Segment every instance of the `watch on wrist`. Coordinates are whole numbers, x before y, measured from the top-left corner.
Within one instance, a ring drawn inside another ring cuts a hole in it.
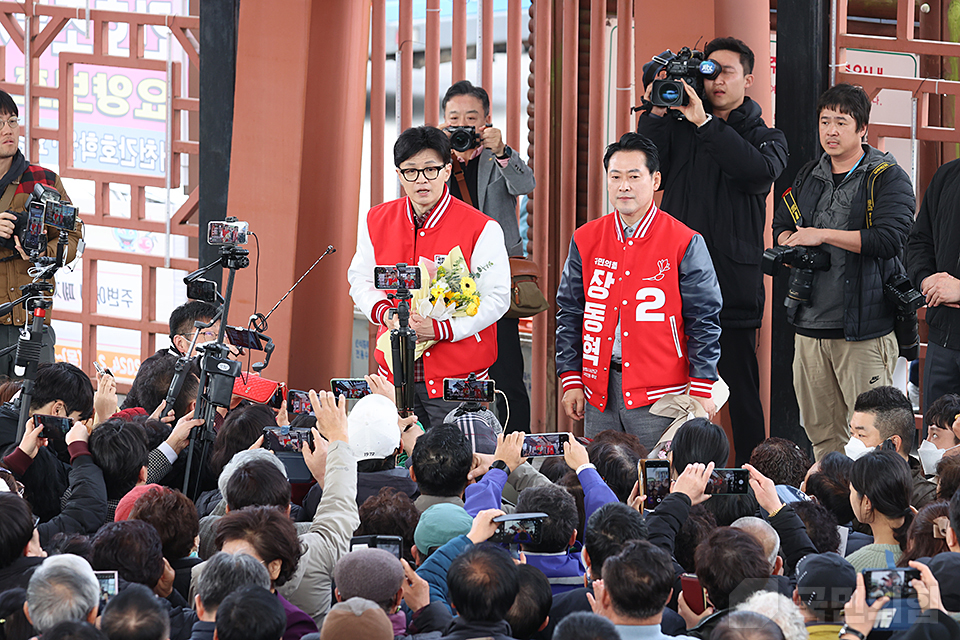
[[[504,149],[503,154],[501,155],[496,156],[498,159],[503,160],[510,158],[512,154],[512,150],[509,146],[505,146]]]
[[[838,638],[842,640],[845,635],[852,635],[856,637],[860,640],[866,640],[866,636],[861,632],[850,627],[845,623],[840,630],[838,634]]]
[[[499,469],[503,471],[509,475],[510,471],[507,463],[502,460],[496,460],[490,465],[490,469]]]

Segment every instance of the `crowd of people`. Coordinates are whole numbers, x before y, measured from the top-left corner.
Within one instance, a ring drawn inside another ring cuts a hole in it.
[[[505,433],[490,412],[452,412],[429,430],[397,411],[394,386],[380,375],[366,376],[372,392],[347,412],[347,400],[324,391],[310,393],[313,414],[290,414],[238,399],[219,415],[210,455],[199,461],[194,496],[181,493],[189,434],[206,426],[193,416],[192,398],[167,411],[162,397],[192,325],[213,319],[209,305],[189,301],[171,319],[172,346],[147,361],[121,408],[109,374],[94,382],[67,362],[40,365],[31,402],[31,414],[65,416],[73,420],[60,456],[32,417],[16,443],[19,382],[1,386],[0,439],[6,453],[0,475],[0,636],[5,640],[87,638],[171,640],[345,638],[503,639],[682,638],[843,638],[871,634],[887,598],[875,599],[877,585],[864,583],[864,570],[915,570],[905,576],[917,595],[900,637],[957,637],[960,606],[960,492],[960,457],[948,454],[957,442],[958,396],[946,396],[932,405],[927,443],[946,455],[915,459],[913,412],[904,394],[891,386],[869,390],[859,395],[851,434],[861,447],[830,453],[815,463],[794,442],[768,437],[750,452],[748,492],[712,496],[706,488],[731,455],[725,430],[705,418],[688,419],[676,430],[662,456],[669,468],[669,491],[651,511],[637,466],[651,454],[637,436],[612,429],[564,442],[564,455],[525,460],[522,432]],[[261,446],[264,428],[291,424],[311,427],[314,443],[301,451],[310,482],[289,481],[288,463]],[[500,527],[498,515],[539,513],[538,536],[490,543]],[[195,371],[186,386],[198,387]]]
[[[817,107],[823,155],[802,170],[775,217],[774,238],[796,269],[812,263],[805,286],[791,289],[789,319],[796,330],[795,386],[814,457],[793,441],[765,437],[755,350],[763,303],[761,261],[765,197],[787,163],[787,141],[744,93],[753,82],[754,53],[736,38],[716,38],[704,49],[719,71],[671,111],[651,100],[652,81],[663,76],[662,60],[643,69],[647,98],[637,129],[608,146],[603,160],[612,211],[573,233],[557,296],[557,371],[568,417],[584,420],[586,438],[569,437],[546,457],[523,457],[530,413],[517,332],[524,251],[514,214],[518,197],[534,189],[533,174],[491,123],[487,92],[461,80],[443,96],[444,127],[415,127],[399,135],[393,157],[405,196],[360,215],[357,250],[348,272],[352,298],[383,336],[399,327],[397,300],[374,283],[375,266],[421,263],[432,299],[413,308],[408,326],[417,337],[412,406],[397,407],[390,347],[377,340],[378,374],[365,377],[371,392],[348,411],[346,398],[311,390],[308,407],[277,410],[236,397],[206,420],[194,415],[202,375],[192,357],[218,335],[218,308],[202,301],[186,302],[170,317],[170,346],[145,359],[122,405],[109,372],[93,381],[73,364],[41,363],[28,398],[14,379],[0,385],[0,640],[284,640],[354,638],[377,640],[608,640],[677,639],[960,638],[960,397],[954,394],[960,374],[953,336],[960,295],[950,234],[951,169],[937,174],[913,231],[913,188],[893,157],[863,143],[871,103],[861,88],[837,84],[821,96]],[[884,297],[885,284],[893,277],[912,278],[931,310],[931,340],[939,345],[925,372],[924,426],[919,447],[912,403],[890,383],[897,354],[908,342],[895,301]],[[442,379],[494,378],[505,393],[505,428],[491,410],[444,400]],[[733,443],[713,420],[720,374],[729,385]],[[298,456],[263,447],[265,428],[303,434]],[[744,491],[718,474],[735,458]],[[1,135],[17,114],[0,94]],[[517,537],[504,534],[507,514],[519,520]],[[646,461],[660,461],[660,475],[642,474]],[[175,377],[183,383],[170,407],[166,399]],[[36,416],[66,418],[60,430]],[[32,418],[19,424],[24,401]]]

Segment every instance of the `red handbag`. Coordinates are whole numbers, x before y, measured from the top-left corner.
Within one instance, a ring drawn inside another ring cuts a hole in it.
[[[279,400],[275,401],[278,408],[281,400],[285,399],[284,384],[263,378],[255,373],[245,372],[235,379],[233,395],[261,404],[275,404],[270,401],[279,395]]]

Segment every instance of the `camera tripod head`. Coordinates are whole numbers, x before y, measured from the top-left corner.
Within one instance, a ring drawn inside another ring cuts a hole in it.
[[[242,247],[235,245],[221,245],[219,251],[222,265],[233,270],[242,269],[249,266],[249,251]]]

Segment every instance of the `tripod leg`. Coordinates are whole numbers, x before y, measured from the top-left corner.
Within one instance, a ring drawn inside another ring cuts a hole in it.
[[[402,340],[401,335],[399,330],[393,329],[390,334],[394,381],[396,392],[396,403],[400,411],[402,416],[405,416],[404,409],[406,408],[405,401],[405,381],[404,376],[406,372],[403,366],[404,358],[404,351],[401,344]]]
[[[405,357],[403,362],[404,376],[404,388],[403,388],[405,403],[404,408],[409,410],[407,414],[412,413],[415,399],[415,360],[416,334],[412,329],[408,329],[405,338]]]

